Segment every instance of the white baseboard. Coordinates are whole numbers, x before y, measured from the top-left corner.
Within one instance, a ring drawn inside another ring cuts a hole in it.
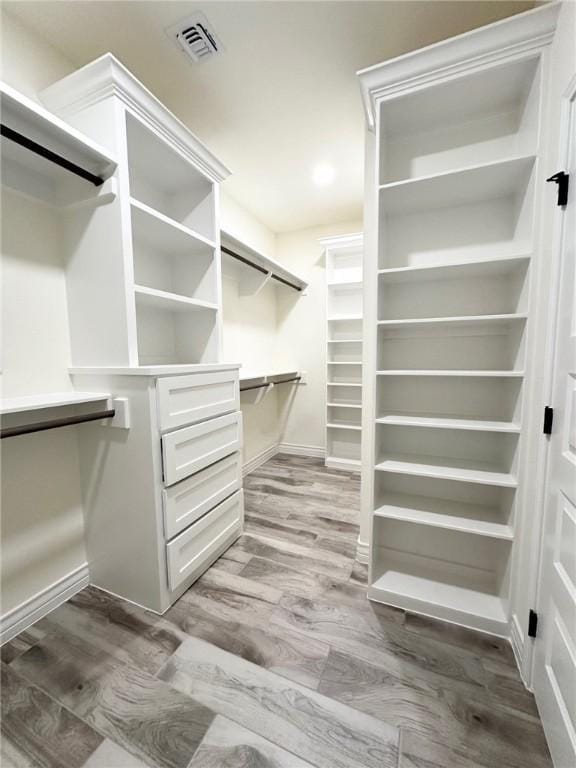
[[[510,641],[513,651],[516,663],[522,679],[525,685],[527,685],[526,665],[527,659],[526,654],[526,650],[524,639],[524,635],[517,615],[514,614],[510,623]]]
[[[304,445],[288,443],[280,443],[278,446],[278,453],[319,458],[325,458],[326,452],[325,447]]]
[[[361,467],[357,461],[351,461],[344,459],[329,457],[331,458],[326,458],[325,463],[326,467],[333,469],[351,472],[361,473]]]
[[[58,581],[9,611],[0,618],[0,645],[10,640],[81,590],[89,585],[89,575],[88,564],[85,563]]]
[[[279,448],[278,444],[274,444],[254,457],[253,457],[243,465],[242,472],[243,476],[244,476],[252,472],[272,458],[279,452]]]
[[[356,559],[359,563],[368,564],[369,560],[369,546],[368,542],[362,542],[359,537],[357,541]]]

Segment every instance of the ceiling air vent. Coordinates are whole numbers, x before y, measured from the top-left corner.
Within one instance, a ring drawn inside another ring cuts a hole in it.
[[[167,33],[194,62],[200,62],[212,58],[223,51],[223,46],[206,18],[200,11],[168,28]]]

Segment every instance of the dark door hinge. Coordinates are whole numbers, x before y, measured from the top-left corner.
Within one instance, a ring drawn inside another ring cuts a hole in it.
[[[562,207],[567,205],[568,200],[569,178],[569,174],[563,171],[560,171],[550,177],[545,181],[549,182],[553,182],[558,185],[557,196],[557,205]]]
[[[549,406],[545,406],[544,413],[543,434],[548,435],[552,434],[554,412],[553,408]]]
[[[534,610],[530,609],[529,613],[528,630],[528,636],[534,639],[537,635],[538,618],[538,614]]]

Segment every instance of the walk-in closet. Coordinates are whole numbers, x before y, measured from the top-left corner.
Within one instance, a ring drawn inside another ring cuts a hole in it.
[[[256,1],[5,0],[0,9],[1,235],[0,456],[1,468],[0,569],[1,765],[17,768],[576,768],[576,2],[445,0]]]

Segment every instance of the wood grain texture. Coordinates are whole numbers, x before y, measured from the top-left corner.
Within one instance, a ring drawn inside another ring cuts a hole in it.
[[[313,768],[312,765],[243,727],[219,715],[214,721],[195,755],[189,768]]]
[[[14,768],[80,768],[103,740],[102,736],[43,692],[20,677],[12,668],[2,663],[1,676],[2,698],[1,751],[3,768],[10,766]]]
[[[246,727],[321,768],[396,768],[398,733],[396,729],[294,683],[285,680],[241,659],[196,639],[185,640],[159,674],[160,678],[197,701]]]
[[[40,688],[99,732],[151,765],[160,768],[185,768],[215,716],[210,710],[171,688],[155,677],[108,654],[98,647],[89,644],[86,639],[60,634],[52,634],[11,663],[11,667],[33,684]]]
[[[552,768],[532,696],[521,683],[508,642],[366,600],[367,567],[353,560],[358,532],[359,476],[325,468],[319,459],[279,456],[245,478],[247,517],[257,524],[161,617],[93,588],[84,590],[3,648],[9,672],[20,680],[18,718],[8,713],[2,746],[2,768],[140,768],[144,766],[167,768],[365,768],[393,766],[403,768]],[[78,733],[84,746],[76,753]]]

